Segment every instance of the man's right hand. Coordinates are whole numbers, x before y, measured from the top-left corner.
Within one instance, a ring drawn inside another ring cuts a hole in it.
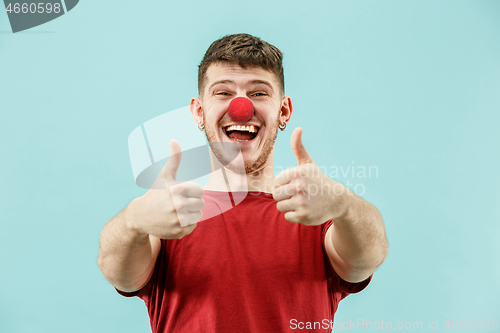
[[[202,198],[204,191],[201,186],[193,182],[186,182],[178,183],[176,180],[177,171],[180,164],[182,155],[179,143],[175,140],[170,140],[171,151],[170,156],[157,180],[165,183],[165,189],[150,189],[142,196],[133,201],[133,211],[131,225],[138,232],[151,235],[163,239],[179,239],[191,233],[202,218],[202,213],[201,211],[204,206],[204,201]]]

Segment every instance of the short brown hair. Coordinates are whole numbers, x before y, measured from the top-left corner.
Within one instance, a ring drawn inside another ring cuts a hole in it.
[[[214,63],[223,62],[230,64],[238,64],[241,68],[254,67],[260,67],[275,74],[282,91],[284,95],[284,72],[282,63],[283,55],[279,49],[257,37],[244,33],[239,34],[227,35],[213,42],[206,52],[199,66],[198,73],[198,89],[200,94],[203,92],[206,73],[209,66]]]

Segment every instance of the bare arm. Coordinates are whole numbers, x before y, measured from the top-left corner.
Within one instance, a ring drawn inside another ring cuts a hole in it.
[[[284,218],[293,223],[300,223],[306,225],[320,225],[331,219],[333,223],[325,235],[325,250],[336,273],[343,279],[349,282],[359,282],[365,280],[385,259],[388,249],[388,244],[385,233],[385,228],[381,215],[375,207],[353,193],[345,186],[328,178],[317,165],[307,151],[302,143],[302,129],[297,127],[292,134],[291,141],[291,146],[299,166],[282,171],[274,180],[273,196],[277,202],[277,209],[285,214]]]
[[[104,276],[110,281],[112,285],[122,291],[129,292],[138,290],[144,286],[148,281],[154,269],[155,264],[160,248],[160,239],[154,236],[139,232],[132,222],[133,218],[134,204],[138,201],[132,201],[132,203],[106,224],[101,233],[98,263]]]
[[[378,210],[372,205],[354,194],[345,188],[344,194],[345,209],[343,214],[336,218],[332,219],[333,223],[326,233],[325,240],[325,249],[332,264],[337,274],[343,279],[349,282],[359,282],[368,278],[385,259],[388,251],[388,245],[383,220]]]
[[[196,228],[196,222],[201,220],[204,203],[202,198],[204,191],[198,184],[189,182],[177,184],[175,178],[181,159],[180,147],[176,141],[171,140],[172,153],[156,182],[163,189],[151,189],[142,196],[133,200],[127,207],[105,225],[101,233],[98,260],[99,267],[106,278],[118,289],[126,292],[139,290],[148,282],[154,270],[155,265],[161,246],[160,239],[179,239],[191,233]]]

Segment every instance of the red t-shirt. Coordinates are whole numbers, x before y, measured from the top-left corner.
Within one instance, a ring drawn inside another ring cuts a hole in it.
[[[205,191],[203,213],[213,217],[199,223],[192,233],[179,240],[161,240],[161,248],[153,275],[147,285],[139,291],[132,293],[118,292],[125,296],[137,296],[143,299],[148,309],[153,333],[176,332],[296,332],[298,323],[316,322],[325,323],[332,320],[339,301],[351,293],[359,292],[367,286],[371,278],[359,283],[349,283],[336,276],[324,250],[324,238],[331,221],[319,226],[307,226],[288,222],[276,207],[276,203],[271,194],[250,191],[242,202],[226,211],[228,193],[222,192]],[[331,328],[325,328],[325,324],[320,328],[307,332],[331,332]]]

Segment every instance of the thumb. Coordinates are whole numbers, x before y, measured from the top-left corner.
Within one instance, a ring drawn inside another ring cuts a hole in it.
[[[301,165],[307,163],[314,163],[313,159],[310,156],[304,146],[302,142],[302,137],[303,129],[299,127],[293,131],[291,138],[291,147],[299,165]]]
[[[181,162],[182,152],[179,143],[174,139],[170,140],[170,145],[171,149],[170,156],[167,161],[164,168],[165,179],[168,181],[176,181],[176,176],[178,168]]]

